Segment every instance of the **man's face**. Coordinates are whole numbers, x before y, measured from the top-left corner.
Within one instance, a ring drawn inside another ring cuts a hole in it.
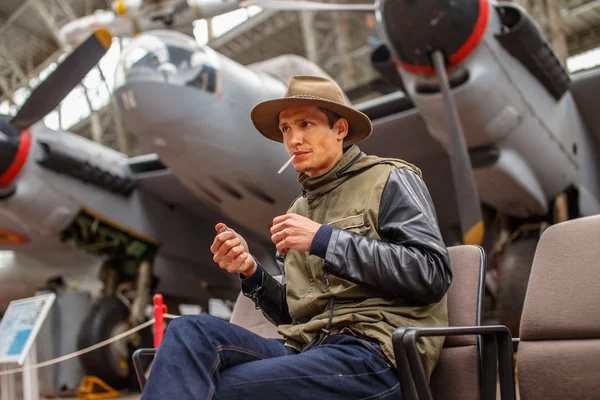
[[[301,106],[288,108],[282,111],[279,116],[279,128],[282,133],[284,145],[290,157],[293,153],[295,157],[292,162],[297,172],[303,172],[310,176],[319,176],[332,168],[342,155],[343,141],[348,132],[348,123],[344,118],[340,118],[331,129],[326,114],[314,106]]]

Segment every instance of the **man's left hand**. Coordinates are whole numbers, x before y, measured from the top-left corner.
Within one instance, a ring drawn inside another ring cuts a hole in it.
[[[309,252],[313,238],[321,225],[305,217],[293,213],[276,217],[273,221],[273,225],[270,230],[272,234],[271,239],[275,244],[278,252],[283,255],[287,254],[289,248],[302,252]]]

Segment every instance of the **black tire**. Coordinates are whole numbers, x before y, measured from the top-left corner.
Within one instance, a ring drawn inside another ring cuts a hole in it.
[[[526,238],[528,239],[519,240],[507,246],[502,253],[501,258],[498,264],[498,287],[497,314],[501,324],[506,325],[511,331],[513,337],[519,337],[520,321],[529,278],[537,244],[538,238]]]
[[[139,332],[141,339],[141,346],[135,347],[129,345],[125,346],[125,351],[117,355],[113,344],[106,346],[80,356],[81,363],[86,375],[96,376],[115,389],[138,389],[133,372],[132,361],[132,354],[138,347],[153,347],[152,329],[148,327]],[[112,296],[100,298],[92,307],[81,327],[78,336],[78,348],[83,349],[101,342],[114,336],[117,329],[121,328],[119,332],[124,328],[129,316],[129,311],[126,305],[116,297]]]

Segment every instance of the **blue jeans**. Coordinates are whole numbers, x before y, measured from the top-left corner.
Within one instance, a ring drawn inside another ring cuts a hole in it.
[[[203,315],[199,316],[184,316],[170,322],[157,353],[141,400],[168,399],[184,400],[189,399],[352,399],[400,399],[400,389],[395,370],[391,367],[377,344],[354,336],[342,334],[329,336],[322,344],[302,353],[284,346],[282,339],[266,339],[243,328],[212,316]]]

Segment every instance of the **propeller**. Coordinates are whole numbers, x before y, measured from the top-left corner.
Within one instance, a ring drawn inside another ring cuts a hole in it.
[[[445,68],[445,59],[442,51],[436,50],[432,55],[433,62],[439,81],[444,103],[444,109],[445,117],[448,127],[451,166],[459,210],[459,215],[463,237],[463,243],[480,245],[483,241],[484,233],[484,226],[479,197],[464,136],[453,97],[451,96],[449,80]]]
[[[58,106],[64,97],[79,84],[89,71],[97,64],[107,51],[111,44],[112,36],[106,29],[98,29],[68,55],[48,77],[36,87],[11,122],[19,129],[24,129],[33,125]]]
[[[324,3],[309,1],[263,0],[246,0],[239,3],[240,7],[258,6],[264,9],[277,10],[308,11],[357,11],[370,12],[375,11],[376,6],[373,4],[350,4],[328,3]]]
[[[0,189],[10,187],[26,162],[32,141],[28,128],[40,120],[59,105],[62,100],[85,76],[100,60],[111,45],[112,37],[106,29],[98,29],[66,57],[50,75],[34,89],[15,117],[9,120],[7,116],[0,116]]]

